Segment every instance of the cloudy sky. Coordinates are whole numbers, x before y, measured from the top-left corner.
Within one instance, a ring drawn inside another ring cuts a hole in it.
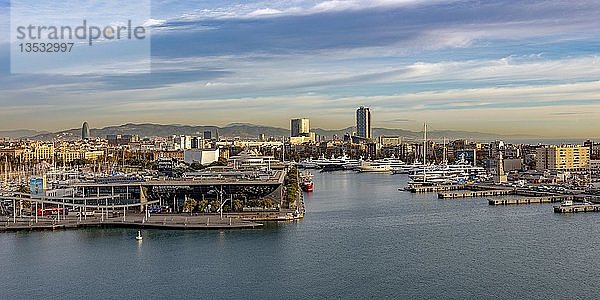
[[[233,121],[287,127],[291,117],[309,117],[313,127],[340,128],[353,125],[356,108],[362,105],[371,107],[375,127],[419,129],[426,120],[433,129],[469,130],[507,134],[527,133],[553,137],[600,137],[600,1],[475,1],[447,0],[215,1],[185,1],[157,0],[152,2],[151,19],[146,23],[152,26],[152,72],[120,72],[90,73],[84,67],[53,75],[10,74],[9,1],[0,1],[0,130],[27,128],[52,130],[77,127],[86,119],[93,127],[132,122],[176,123],[199,125],[225,125]],[[105,70],[131,69],[110,61]]]

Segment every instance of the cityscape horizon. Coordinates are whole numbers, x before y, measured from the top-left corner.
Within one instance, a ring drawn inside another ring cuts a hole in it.
[[[433,132],[458,132],[471,133],[508,138],[522,139],[557,140],[600,139],[600,135],[593,136],[581,135],[558,135],[554,136],[548,135],[540,135],[525,133],[506,134],[501,132],[487,132],[472,130],[460,130],[440,128],[430,130]],[[204,124],[202,125],[175,123],[165,123],[143,122],[136,123],[130,122],[107,124],[103,126],[95,127],[90,127],[90,130],[101,130],[109,128],[116,128],[129,125],[146,125],[169,126],[194,127],[203,128],[225,128],[239,126],[245,126],[271,128],[289,130],[284,126],[272,126],[256,123],[245,123],[231,122],[221,126]],[[73,127],[71,128],[61,128],[52,131],[42,128],[24,128],[6,129],[0,130],[0,139],[3,134],[23,131],[32,133],[32,135],[24,135],[21,137],[32,137],[36,135],[47,133],[58,133],[68,131],[79,130],[81,128]],[[401,127],[373,127],[373,129],[380,129],[406,131],[422,134],[423,130]],[[341,131],[345,130],[349,133],[352,133],[351,129],[355,130],[356,126],[352,125],[340,128],[327,128],[315,127],[315,129],[326,131]],[[177,132],[172,133],[177,135]]]
[[[222,126],[229,122],[257,123],[285,128],[288,121],[301,111],[322,128],[343,128],[354,120],[350,112],[360,105],[367,105],[379,116],[373,120],[373,127],[419,129],[423,122],[431,122],[435,128],[503,134],[549,135],[558,137],[598,135],[600,105],[598,92],[600,88],[596,32],[598,3],[587,1],[571,5],[558,1],[534,2],[508,1],[376,1],[361,5],[355,1],[308,1],[295,3],[250,1],[243,4],[211,2],[172,6],[157,0],[152,3],[152,16],[143,23],[151,34],[151,72],[147,72],[148,60],[121,61],[103,54],[100,41],[88,49],[96,49],[98,62],[102,62],[101,71],[90,67],[89,63],[53,71],[56,75],[11,74],[8,3],[0,2],[1,23],[0,56],[0,93],[0,130],[31,128],[53,131],[72,127],[83,119],[99,126],[122,123],[124,119],[134,123],[197,124],[200,117],[203,123]],[[62,12],[47,4],[38,3],[40,11],[59,16]],[[79,4],[73,15],[90,8]],[[362,26],[353,25],[355,19],[362,19]],[[107,10],[120,8],[106,4]]]

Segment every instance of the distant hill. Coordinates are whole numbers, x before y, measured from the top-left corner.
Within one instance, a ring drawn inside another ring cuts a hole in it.
[[[204,131],[210,130],[214,136],[217,129],[220,137],[257,138],[261,133],[268,137],[280,137],[289,135],[289,129],[243,123],[233,123],[223,127],[213,126],[198,126],[175,124],[167,124],[169,125],[147,123],[141,124],[128,123],[123,125],[111,126],[98,129],[91,129],[91,136],[104,138],[110,134],[128,134],[137,135],[141,137],[149,137],[156,136],[165,137],[173,135],[202,135]],[[463,131],[441,130],[428,131],[428,137],[434,139],[439,139],[444,137],[450,139],[456,139],[463,138],[468,139],[489,140],[507,138],[509,136],[487,133]],[[27,135],[21,135],[18,137],[31,137],[32,139],[49,140],[69,140],[78,139],[81,133],[81,129],[77,128],[53,133],[40,133],[33,131],[33,134]],[[390,136],[400,136],[404,138],[417,140],[422,138],[423,132],[412,131],[400,129],[374,128],[372,134],[376,137],[383,135]],[[331,130],[316,128],[312,131],[322,136],[331,137],[334,135],[341,137],[345,134],[355,131],[353,127],[343,128],[344,129]],[[533,136],[522,135],[509,137],[530,138]]]
[[[17,130],[12,130],[0,131],[0,137],[16,139],[24,138],[41,134],[48,133],[46,132],[42,132],[34,130],[26,129],[21,129]]]
[[[98,129],[91,129],[90,133],[92,137],[99,137],[104,138],[110,134],[128,134],[137,135],[141,137],[165,137],[173,135],[196,135],[201,136],[204,131],[211,131],[214,137],[218,129],[218,135],[224,137],[257,138],[259,134],[263,133],[267,136],[285,136],[289,135],[289,130],[280,128],[237,123],[228,125],[223,127],[211,126],[197,126],[174,124],[162,125],[164,124],[137,124],[129,123],[124,125],[111,126]],[[29,136],[33,139],[46,140],[72,140],[80,138],[81,133],[81,129],[77,128],[53,133],[46,133]]]

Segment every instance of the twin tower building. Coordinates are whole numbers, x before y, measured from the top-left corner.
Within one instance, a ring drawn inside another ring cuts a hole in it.
[[[310,123],[308,118],[300,118],[298,119],[292,119],[291,121],[290,134],[292,143],[299,143],[311,141],[315,141],[315,136],[314,132],[310,132]],[[361,106],[356,112],[356,136],[367,139],[372,139],[371,118],[370,108]]]

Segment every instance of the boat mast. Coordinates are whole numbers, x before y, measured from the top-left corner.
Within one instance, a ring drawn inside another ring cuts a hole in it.
[[[427,145],[427,123],[424,123],[424,129],[423,146],[423,165],[427,164],[426,163]]]
[[[426,182],[426,163],[427,145],[427,123],[424,123],[424,132],[423,151],[423,182]]]
[[[286,137],[282,136],[282,162],[285,162],[285,138]]]
[[[446,152],[447,151],[446,146],[446,139],[444,136],[443,141],[443,163],[447,165],[447,161]]]

